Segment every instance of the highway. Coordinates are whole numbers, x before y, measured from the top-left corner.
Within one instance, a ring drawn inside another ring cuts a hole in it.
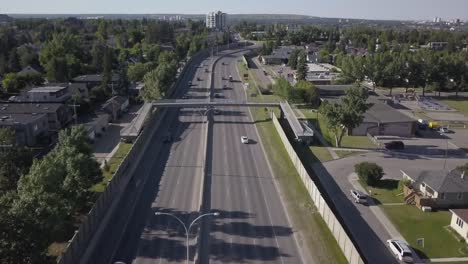
[[[211,231],[201,243],[203,250],[197,250],[195,236],[199,233],[196,227],[191,232],[190,260],[194,260],[195,252],[200,252],[199,263],[311,263],[303,261],[295,240],[294,231],[288,221],[265,156],[258,140],[255,128],[246,108],[223,107],[220,115],[214,115],[214,121],[208,128],[206,121],[213,117],[199,108],[168,109],[161,125],[148,142],[149,146],[139,163],[111,221],[104,227],[96,247],[90,250],[88,261],[82,263],[100,264],[121,261],[128,264],[185,263],[186,253],[184,229],[176,220],[166,215],[154,215],[157,211],[174,214],[187,224],[201,214],[200,209],[203,197],[211,197],[208,210],[221,213],[218,218],[202,219],[211,227]],[[176,98],[210,100],[210,73],[205,72],[217,58],[208,58],[196,59],[181,80]],[[225,81],[220,77],[231,75],[240,80],[235,67],[237,57],[228,56],[216,64],[212,90],[224,96],[218,100],[231,99],[246,101],[241,82],[232,83],[227,91],[220,89]],[[203,195],[204,177],[211,177],[208,196]],[[251,140],[251,144],[245,145],[240,142],[240,135],[247,135]],[[172,134],[173,142],[163,144],[163,138],[168,134]],[[206,142],[209,127],[212,137]],[[223,51],[224,55],[233,51]],[[228,65],[221,65],[224,60]],[[189,80],[194,84],[189,87]],[[206,149],[208,154],[205,161]]]
[[[304,263],[295,240],[294,232],[286,216],[286,212],[274,183],[272,173],[260,144],[254,124],[247,108],[225,107],[220,110],[220,114],[214,115],[213,138],[212,153],[212,161],[206,177],[211,176],[211,211],[220,212],[220,216],[210,221],[212,224],[209,229],[211,233],[208,239],[204,237],[200,256],[201,263]],[[246,97],[240,77],[236,69],[237,62],[240,58],[241,52],[221,58],[216,65],[214,81],[214,92],[220,97],[213,100],[220,101],[227,99],[232,99],[238,101],[245,101]],[[240,136],[247,136],[250,140],[250,144],[241,144]],[[230,83],[228,79],[229,75],[233,76],[234,82]],[[307,263],[314,263],[310,259]],[[222,89],[225,84],[227,89]],[[206,242],[210,245],[205,247]]]

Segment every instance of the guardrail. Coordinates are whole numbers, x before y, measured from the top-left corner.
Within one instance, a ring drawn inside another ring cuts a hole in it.
[[[273,111],[272,114],[272,119],[275,127],[286,149],[288,154],[296,169],[302,181],[314,203],[315,206],[325,222],[327,226],[332,233],[349,263],[354,264],[363,264],[365,263],[358,250],[338,219],[333,212],[316,185],[311,178],[301,160],[295,151],[282,127]]]

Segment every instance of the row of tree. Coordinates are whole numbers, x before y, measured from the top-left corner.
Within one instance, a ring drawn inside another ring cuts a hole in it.
[[[316,87],[311,83],[303,80],[299,81],[293,86],[291,85],[289,81],[283,78],[278,78],[272,88],[275,94],[283,99],[296,103],[302,103],[307,104],[313,107],[318,106],[319,102],[319,99]]]
[[[94,198],[89,188],[102,178],[100,168],[93,155],[91,147],[87,142],[87,132],[83,126],[77,126],[60,132],[58,143],[54,149],[40,160],[32,160],[32,153],[28,150],[19,148],[3,147],[0,153],[2,160],[0,167],[0,258],[4,264],[39,263],[53,263],[47,255],[48,246],[57,239],[69,239],[73,231],[77,216],[87,210]],[[4,144],[13,141],[11,132],[3,130],[0,135]]]
[[[359,82],[367,79],[377,86],[389,88],[391,95],[393,87],[423,87],[424,92],[428,88],[435,91],[453,91],[457,93],[465,89],[468,81],[468,67],[463,56],[458,53],[440,52],[429,50],[421,50],[415,53],[406,51],[402,52],[378,52],[366,57],[352,56],[342,56],[337,59],[337,65],[342,69],[342,83]]]

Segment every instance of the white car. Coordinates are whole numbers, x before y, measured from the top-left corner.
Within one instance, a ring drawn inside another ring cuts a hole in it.
[[[353,199],[356,203],[363,203],[367,202],[367,195],[357,190],[351,189],[350,192]]]
[[[439,130],[440,133],[449,133],[449,131],[447,127],[440,127]]]
[[[249,142],[249,140],[247,136],[241,136],[241,142],[244,144],[248,144]]]
[[[408,263],[411,263],[413,260],[412,256],[412,252],[408,245],[404,242],[400,240],[394,239],[388,239],[387,242],[393,254],[396,255],[396,258],[401,261]]]

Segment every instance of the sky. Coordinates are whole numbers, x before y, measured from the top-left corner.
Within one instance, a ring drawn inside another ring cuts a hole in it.
[[[167,13],[190,14],[203,14],[213,11],[220,10],[227,13],[244,14],[297,14],[324,17],[358,18],[373,19],[394,19],[411,20],[432,19],[437,16],[447,20],[457,18],[468,21],[468,0],[231,0],[227,1],[203,0],[71,0],[0,0],[0,13],[67,14],[104,14],[154,14]]]

